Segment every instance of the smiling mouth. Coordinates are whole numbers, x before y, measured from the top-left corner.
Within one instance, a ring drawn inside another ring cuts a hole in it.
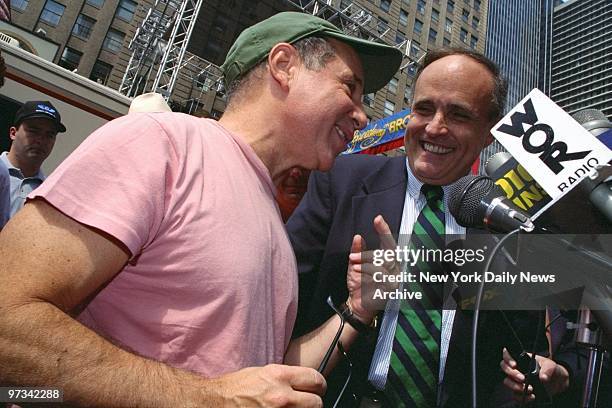
[[[425,151],[436,154],[447,154],[455,150],[454,148],[450,148],[441,146],[426,142],[421,142],[421,146]]]

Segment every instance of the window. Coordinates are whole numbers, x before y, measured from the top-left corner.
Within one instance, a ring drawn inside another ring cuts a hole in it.
[[[397,93],[398,85],[398,79],[394,77],[389,81],[388,88],[389,92],[395,94]]]
[[[478,29],[479,24],[479,20],[478,18],[474,16],[472,19],[472,26],[474,29]]]
[[[463,28],[461,28],[460,35],[460,40],[465,43],[467,43],[467,34],[468,36],[467,30],[466,30]]]
[[[216,17],[215,21],[213,23],[213,29],[219,32],[220,33],[225,33],[227,30],[228,25],[229,21],[228,18],[223,15],[219,14]]]
[[[470,47],[474,49],[475,49],[478,41],[478,38],[472,35],[470,41]]]
[[[57,26],[65,10],[65,6],[60,4],[55,1],[51,0],[47,0],[45,4],[44,8],[40,16],[40,20],[48,24],[53,26]]]
[[[416,74],[417,68],[416,64],[411,64],[407,66],[406,71],[409,76],[414,77]]]
[[[450,42],[451,43],[449,39],[445,37],[443,39],[443,46],[446,46],[444,47],[450,46]]]
[[[127,22],[131,21],[135,13],[137,5],[136,1],[128,0],[121,0],[116,10],[115,16],[118,18]]]
[[[385,11],[389,13],[391,2],[390,0],[381,0],[380,4],[380,8]]]
[[[449,13],[453,13],[454,11],[454,1],[450,0],[449,0],[447,4],[447,12]]]
[[[479,0],[474,0],[474,8],[476,11],[480,11],[481,1]]]
[[[104,4],[104,0],[87,0],[86,3],[91,5],[95,7],[101,9]]]
[[[365,94],[363,97],[363,103],[368,106],[370,107],[374,107],[375,93],[368,93],[370,94]]]
[[[379,16],[378,21],[379,19],[377,29],[380,34],[385,33],[388,29],[389,28],[388,23],[386,20],[380,17]]]
[[[101,84],[106,85],[112,69],[112,65],[111,65],[99,60],[97,60],[93,67],[89,78]]]
[[[416,19],[415,21],[414,28],[413,30],[415,34],[420,35],[422,31],[423,25],[423,24],[420,20]]]
[[[467,23],[469,18],[469,11],[465,9],[463,9],[462,12],[462,20]]]
[[[424,0],[418,0],[417,5],[417,10],[419,13],[424,14],[425,12],[425,10],[426,4]]]
[[[395,105],[393,102],[386,100],[384,106],[384,114],[387,115],[391,115],[393,114],[395,109]]]
[[[27,8],[29,1],[27,0],[14,0],[10,1],[10,8],[19,11],[23,11]]]
[[[439,18],[439,11],[435,9],[432,9],[432,21],[438,22]]]
[[[453,32],[452,31],[452,25],[453,23],[451,19],[446,18],[445,25],[445,31],[449,33]]]
[[[402,44],[405,40],[405,36],[403,33],[398,31],[397,33],[396,31],[396,35],[395,42],[397,44]]]
[[[95,23],[95,20],[87,16],[80,14],[77,19],[72,31],[72,34],[78,37],[85,39],[89,38],[92,30]]]
[[[428,40],[431,42],[435,42],[437,35],[437,31],[435,29],[431,28],[430,27]]]
[[[67,69],[72,71],[78,68],[79,63],[82,56],[82,53],[68,47],[65,47],[62,56],[57,64]]]
[[[410,50],[410,55],[414,57],[416,57],[419,53],[420,48],[420,44],[416,41],[412,41],[411,43]]]
[[[103,42],[103,49],[116,53],[120,50],[122,45],[125,34],[117,30],[110,28]]]
[[[405,10],[404,9],[400,9],[399,19],[399,23],[402,25],[406,26],[408,23],[408,12]]]
[[[405,102],[410,102],[412,98],[412,91],[411,87],[407,85],[404,90],[404,96]]]

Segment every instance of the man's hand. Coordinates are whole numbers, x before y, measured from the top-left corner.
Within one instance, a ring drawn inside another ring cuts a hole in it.
[[[313,368],[279,365],[268,365],[263,367],[248,368],[229,374],[212,381],[218,383],[218,387],[210,387],[218,389],[222,397],[222,406],[249,407],[323,407],[321,396],[325,393],[326,385],[324,377]]]
[[[360,235],[354,235],[352,244],[347,274],[347,285],[349,296],[347,302],[356,317],[361,321],[367,324],[371,321],[376,312],[372,306],[372,297],[375,289],[388,290],[392,288],[373,281],[372,274],[376,271],[380,271],[385,276],[399,274],[399,266],[396,262],[384,263],[380,267],[373,264],[373,251],[366,251],[364,240]],[[397,246],[388,225],[382,216],[378,215],[373,221],[374,227],[380,238],[380,247],[385,250],[389,249],[395,251]],[[361,290],[364,288],[368,289],[367,291]]]
[[[499,365],[506,376],[504,380],[504,385],[512,391],[515,400],[520,401],[534,401],[536,396],[533,393],[533,387],[529,384],[526,396],[524,392],[525,376],[519,371],[517,363],[510,354],[507,349],[503,348],[503,358]],[[541,356],[536,355],[536,359],[540,366],[539,379],[542,384],[551,396],[561,392],[567,389],[569,385],[569,374],[565,368],[552,360]]]

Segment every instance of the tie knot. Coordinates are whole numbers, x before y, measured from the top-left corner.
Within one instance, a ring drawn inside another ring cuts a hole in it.
[[[442,200],[443,196],[443,190],[441,186],[434,185],[422,184],[421,191],[426,198],[428,204],[432,205],[431,204]]]

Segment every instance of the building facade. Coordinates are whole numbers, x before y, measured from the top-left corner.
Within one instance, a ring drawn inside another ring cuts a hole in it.
[[[598,109],[612,121],[612,44],[610,40],[612,31],[612,2],[608,0],[571,0],[555,6],[553,16],[551,71],[551,98],[568,113],[573,114],[584,109]]]
[[[298,1],[266,0],[259,2],[236,0],[225,1],[204,0],[184,58],[190,62],[180,67],[181,75],[174,88],[170,100],[174,108],[206,116],[218,117],[224,108],[223,92],[206,81],[207,72],[219,73],[218,68],[234,40],[244,28],[277,12],[288,10],[302,10],[321,15],[325,18],[333,14],[359,23],[369,37],[401,48],[407,54],[406,63],[386,87],[376,93],[364,96],[364,104],[370,119],[377,119],[400,111],[410,105],[415,62],[419,60],[428,49],[444,46],[470,47],[484,53],[488,6],[488,0],[366,0]],[[70,70],[115,89],[119,89],[132,53],[128,46],[151,7],[167,2],[149,0],[11,0],[12,24],[41,36],[60,45],[54,62]]]
[[[534,88],[538,88],[546,93],[548,89],[546,78],[547,65],[550,54],[550,50],[552,22],[552,0],[536,0],[528,2],[521,0],[490,0],[485,54],[498,64],[503,75],[508,81],[509,88],[506,113]]]
[[[135,17],[138,3],[132,0],[11,0],[11,23],[59,45],[59,49],[53,60],[56,64],[103,84],[112,85],[121,74],[115,69],[127,39],[134,35]]]
[[[490,0],[488,10],[488,23],[486,41],[485,55],[498,64],[502,74],[508,81],[508,95],[505,113],[509,111],[533,89],[538,88],[548,94],[549,90],[549,73],[552,21],[553,0],[535,0],[527,2],[523,0]],[[487,160],[491,155],[504,150],[500,142],[494,141],[483,153],[481,159],[481,172]]]

